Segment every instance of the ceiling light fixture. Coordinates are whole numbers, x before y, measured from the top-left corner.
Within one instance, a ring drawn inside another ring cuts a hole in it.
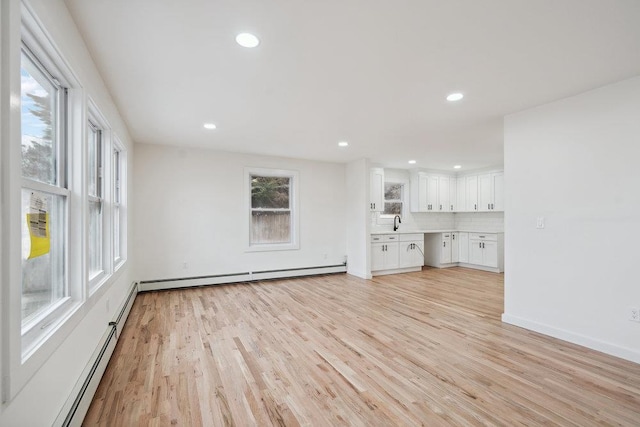
[[[236,42],[241,46],[248,48],[253,48],[259,45],[260,42],[258,38],[254,35],[249,33],[241,33],[236,36]]]
[[[456,169],[461,169],[462,166],[460,165],[454,165],[453,168]]]
[[[408,163],[411,164],[416,164],[416,160],[409,160]]]
[[[447,96],[446,98],[447,100],[452,102],[461,100],[464,96],[462,93],[456,92],[457,93],[452,93]]]
[[[213,130],[217,128],[217,126],[215,124],[211,123],[206,123],[202,126],[206,129]]]
[[[341,147],[346,147],[350,144],[348,142],[344,141],[340,141],[339,143],[338,141],[338,146]]]

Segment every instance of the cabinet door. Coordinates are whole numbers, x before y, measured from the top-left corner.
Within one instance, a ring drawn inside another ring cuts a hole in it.
[[[493,203],[492,192],[492,178],[491,174],[484,174],[478,176],[478,211],[491,211],[491,204]]]
[[[439,184],[438,177],[432,176],[427,176],[427,198],[426,196],[427,202],[427,210],[430,212],[438,210],[438,190]]]
[[[462,212],[467,210],[467,202],[466,181],[465,177],[458,177],[456,181],[456,207],[455,211]]]
[[[411,193],[411,212],[427,212],[428,208],[427,203],[427,175],[423,173],[415,173],[411,175],[410,189]]]
[[[399,256],[400,268],[415,267],[424,265],[423,248],[424,245],[423,242],[417,241],[412,241],[408,242],[399,242]]]
[[[498,266],[498,247],[497,242],[493,241],[484,241],[483,244],[483,263],[482,265],[490,267],[497,268]]]
[[[370,172],[370,211],[384,211],[384,169],[380,168],[372,168]]]
[[[450,211],[450,202],[449,198],[450,188],[450,179],[447,177],[438,177],[438,200],[437,211],[446,212]]]
[[[384,269],[394,269],[399,268],[400,264],[399,253],[399,242],[384,242],[385,247],[384,256],[385,256],[384,265]]]
[[[458,263],[459,261],[459,234],[457,233],[452,233],[451,236],[451,262],[454,263]]]
[[[458,210],[457,207],[457,179],[452,177],[453,178],[449,178],[449,211],[454,212]]]
[[[465,263],[469,263],[469,233],[463,232],[458,233],[459,241],[459,262]]]
[[[468,176],[465,178],[466,182],[466,201],[467,211],[474,212],[478,210],[478,176]]]
[[[372,243],[371,248],[372,252],[371,259],[371,271],[383,270],[385,267],[385,260],[384,243]]]
[[[499,211],[504,211],[504,173],[493,173],[492,177],[493,199],[492,210]]]
[[[470,240],[469,249],[469,263],[472,264],[483,265],[483,256],[482,241],[478,240]]]
[[[448,264],[452,262],[451,241],[451,233],[443,233],[441,241],[441,260],[440,260],[442,264]]]

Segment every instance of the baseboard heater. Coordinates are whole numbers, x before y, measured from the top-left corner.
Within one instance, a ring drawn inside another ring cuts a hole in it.
[[[333,265],[270,270],[213,275],[166,279],[151,280],[139,281],[139,291],[146,291],[211,285],[231,283],[296,277],[325,274],[342,273],[346,272],[346,264]]]
[[[107,329],[72,392],[53,425],[55,426],[70,427],[81,426],[111,356],[114,350],[119,336],[130,311],[138,291],[138,283],[134,282],[115,319],[109,323]]]

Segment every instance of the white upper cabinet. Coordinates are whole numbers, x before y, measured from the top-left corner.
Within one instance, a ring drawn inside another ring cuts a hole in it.
[[[503,201],[504,199],[503,191],[504,193],[503,185],[504,177],[503,172],[493,173],[483,174],[478,176],[478,203],[479,211],[504,211]]]
[[[375,212],[380,212],[384,211],[384,168],[371,168],[370,173],[370,211]]]
[[[411,171],[411,212],[479,212],[504,211],[504,197],[503,172],[499,171],[480,174],[466,175],[458,177],[434,174],[429,172]]]
[[[450,199],[450,183],[451,179],[448,177],[439,177],[438,186],[438,198],[437,211],[442,212],[451,212]]]
[[[455,211],[459,212],[463,212],[467,211],[466,186],[466,181],[465,177],[458,177],[456,180],[456,202]]]
[[[477,174],[472,176],[465,176],[466,200],[466,211],[473,212],[478,212],[478,178]]]

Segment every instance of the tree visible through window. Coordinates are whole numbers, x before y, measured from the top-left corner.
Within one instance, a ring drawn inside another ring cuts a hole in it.
[[[261,176],[251,174],[251,218],[250,245],[292,243],[291,220],[291,177],[271,176]]]
[[[398,215],[402,216],[403,206],[403,202],[402,198],[403,192],[403,184],[395,183],[385,183],[384,196],[384,211],[381,215],[386,215],[393,216]]]

